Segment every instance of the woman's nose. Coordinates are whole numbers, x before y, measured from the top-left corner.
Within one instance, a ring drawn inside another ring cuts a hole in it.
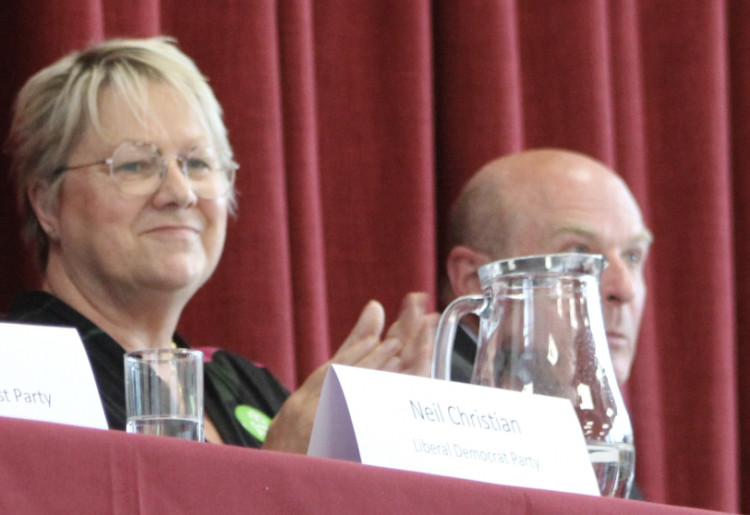
[[[171,202],[181,205],[185,205],[193,203],[197,201],[197,196],[193,190],[192,184],[183,171],[182,166],[182,161],[179,159],[166,159],[166,166],[165,175],[157,194],[158,199],[162,201]]]

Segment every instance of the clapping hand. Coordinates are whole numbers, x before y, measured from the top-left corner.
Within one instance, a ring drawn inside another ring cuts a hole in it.
[[[270,427],[263,448],[291,452],[306,453],[325,376],[331,364],[341,364],[395,372],[400,372],[428,376],[430,372],[435,332],[439,317],[438,313],[427,313],[428,295],[423,293],[410,293],[404,298],[398,318],[390,327],[381,340],[385,324],[385,314],[382,305],[376,301],[371,301],[366,305],[352,331],[332,359],[317,369],[285,402]]]

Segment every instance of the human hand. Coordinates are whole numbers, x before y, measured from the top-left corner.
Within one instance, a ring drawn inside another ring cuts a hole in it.
[[[426,313],[429,296],[423,293],[410,293],[404,298],[398,318],[387,331],[385,339],[380,340],[385,324],[385,315],[382,305],[376,301],[371,301],[366,305],[352,331],[332,359],[314,371],[302,385],[289,397],[275,417],[269,429],[263,448],[306,454],[325,375],[332,363],[429,376],[436,327],[439,319],[438,313]]]
[[[430,297],[425,293],[410,293],[403,300],[398,319],[392,324],[387,333],[384,342],[395,337],[401,344],[395,361],[391,360],[388,364],[396,369],[376,366],[367,367],[394,371],[427,377],[431,375],[432,358],[434,349],[435,337],[440,316],[437,312],[427,313],[427,307]],[[357,364],[354,366],[368,366],[364,364]]]

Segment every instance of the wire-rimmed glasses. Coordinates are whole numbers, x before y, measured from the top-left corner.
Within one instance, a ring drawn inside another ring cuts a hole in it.
[[[154,144],[139,142],[124,142],[116,148],[111,157],[105,160],[92,163],[63,167],[57,170],[58,174],[66,171],[104,164],[108,165],[110,176],[120,191],[127,195],[138,196],[147,196],[157,191],[163,183],[167,173],[168,161]],[[214,149],[207,146],[196,146],[185,155],[177,157],[177,162],[183,174],[189,181],[193,190],[197,196],[206,199],[216,199],[228,195],[235,181],[237,165],[222,166]]]

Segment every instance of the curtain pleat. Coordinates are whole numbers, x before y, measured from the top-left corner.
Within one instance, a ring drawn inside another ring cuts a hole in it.
[[[336,351],[369,298],[383,302],[389,321],[395,317],[403,294],[413,290],[428,291],[437,302],[448,208],[467,179],[490,158],[531,147],[556,146],[588,153],[616,169],[630,185],[656,238],[647,272],[649,294],[634,371],[624,390],[636,432],[638,481],[648,500],[728,511],[750,511],[750,442],[750,381],[743,372],[750,367],[750,296],[745,289],[750,248],[744,237],[750,218],[750,91],[750,5],[743,0],[567,0],[382,0],[367,2],[344,0],[132,0],[71,0],[64,2],[2,2],[0,20],[6,28],[0,49],[0,111],[8,121],[15,92],[33,72],[72,50],[106,37],[163,35],[174,36],[208,78],[220,100],[238,163],[239,210],[229,226],[224,255],[216,273],[185,309],[180,329],[194,345],[227,347],[267,366],[291,389]],[[7,183],[0,195],[0,230],[4,244],[0,259],[0,311],[18,291],[35,286],[38,278],[22,246],[13,193]]]
[[[518,16],[514,2],[486,1],[474,1],[469,10],[459,2],[433,2],[433,35],[434,75],[436,154],[436,184],[438,192],[438,227],[446,227],[450,206],[466,181],[485,163],[496,156],[518,151],[523,148],[524,132]],[[441,249],[440,272],[446,249]]]
[[[519,11],[521,83],[524,126],[524,147],[558,147],[575,149],[597,157],[606,162],[612,161],[612,92],[608,59],[609,45],[604,31],[607,25],[606,2],[547,2],[543,0],[517,1]]]
[[[640,29],[637,0],[625,2],[613,2],[609,4],[609,20],[613,110],[615,122],[613,128],[615,158],[612,165],[625,179],[639,202],[646,220],[651,220],[645,128],[642,60],[639,33]],[[636,436],[638,480],[652,499],[668,499],[667,492],[669,476],[665,449],[662,442],[670,436],[665,419],[660,368],[660,357],[654,317],[649,315],[655,310],[653,290],[657,279],[652,264],[646,271],[646,281],[652,293],[647,301],[646,314],[643,320],[634,369],[638,371],[625,390]]]
[[[323,219],[323,203],[321,198],[320,169],[317,150],[318,132],[316,106],[314,35],[311,6],[305,1],[279,3],[279,27],[281,39],[282,89],[284,150],[290,218],[289,222],[292,269],[292,278],[295,331],[294,337],[297,378],[304,379],[318,366],[329,359],[332,351],[328,338],[329,333]]]
[[[383,301],[389,321],[395,316],[402,296],[408,290],[422,290],[434,293],[435,273],[435,247],[432,113],[429,2],[425,1],[403,1],[355,2],[340,0],[314,3],[314,16],[317,92],[319,131],[318,149],[322,174],[321,180],[324,220],[327,277],[332,345],[339,345],[352,326],[360,309],[369,298]]]
[[[103,23],[103,30],[108,38],[121,36],[126,37],[149,37],[160,34],[162,31],[160,5],[160,0],[129,0],[125,2],[118,0],[92,0],[91,3]]]
[[[674,476],[668,483],[667,500],[679,495],[687,504],[704,505],[709,501],[728,508],[734,500],[737,471],[737,428],[734,356],[734,305],[731,225],[731,209],[726,56],[726,14],[720,2],[684,1],[682,10],[668,9],[666,4],[650,3],[641,6],[640,20],[645,104],[644,111],[651,223],[658,232],[653,255],[657,281],[651,287],[656,334],[659,346],[661,394],[664,401],[663,420],[668,433],[663,440],[667,473]],[[663,29],[666,20],[670,23],[669,37]]]
[[[730,133],[732,148],[732,184],[735,279],[733,291],[736,297],[734,308],[737,320],[736,357],[735,369],[738,377],[737,392],[739,403],[739,426],[740,442],[739,453],[741,475],[742,507],[745,512],[750,511],[750,494],[747,480],[742,480],[743,474],[750,469],[750,394],[750,376],[744,372],[750,369],[750,351],[747,346],[750,339],[750,288],[745,288],[750,282],[750,271],[747,266],[750,261],[750,244],[747,239],[747,229],[750,225],[750,145],[746,142],[750,131],[750,48],[750,32],[746,29],[750,18],[750,3],[737,1],[731,3],[728,18],[730,39],[729,72],[731,99],[730,110],[731,120]]]

